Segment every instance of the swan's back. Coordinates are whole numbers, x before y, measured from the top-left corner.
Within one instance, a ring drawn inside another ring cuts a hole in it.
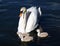
[[[37,11],[37,8],[35,7],[31,7],[26,10],[29,11],[33,12]]]

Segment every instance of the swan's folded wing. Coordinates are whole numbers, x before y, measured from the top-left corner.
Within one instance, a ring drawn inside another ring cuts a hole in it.
[[[40,17],[42,15],[41,8],[39,6],[38,10]]]
[[[36,13],[34,12],[31,13],[28,19],[26,28],[26,32],[30,32],[36,28],[37,26],[37,10]]]
[[[31,13],[31,12],[28,11],[26,14],[26,24],[27,22],[29,17]]]

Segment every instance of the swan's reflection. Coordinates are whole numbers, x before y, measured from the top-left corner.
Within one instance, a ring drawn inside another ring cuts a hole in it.
[[[44,44],[45,42],[44,43],[44,38],[38,38],[40,37],[36,38],[32,41],[30,42],[22,42],[21,41],[20,46],[39,46]]]
[[[20,46],[28,46],[27,43],[23,42],[22,41]]]
[[[39,46],[45,44],[46,40],[49,40],[47,38],[49,37],[43,38],[41,38],[36,35],[36,31],[35,33],[30,33],[32,34],[34,39],[33,40],[29,42],[25,42],[19,41],[19,46]],[[19,39],[20,41],[20,38]]]

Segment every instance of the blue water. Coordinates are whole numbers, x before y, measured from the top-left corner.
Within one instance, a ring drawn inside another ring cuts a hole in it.
[[[4,45],[9,46],[10,44],[10,46],[14,45],[12,46],[60,46],[60,0],[0,0],[0,46],[6,46]],[[49,37],[48,38],[40,39],[42,38],[39,39],[38,37],[36,41],[27,43],[21,43],[18,38],[16,34],[17,30],[19,17],[18,18],[19,14],[20,11],[19,11],[22,6],[24,6],[28,8],[32,6],[40,7],[38,6],[40,6],[42,11],[42,15],[40,19],[40,23],[43,28],[43,30],[49,33]]]

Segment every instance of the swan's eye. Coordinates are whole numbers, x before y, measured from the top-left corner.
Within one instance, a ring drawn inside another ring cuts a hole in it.
[[[20,13],[23,13],[23,11],[20,11]]]

